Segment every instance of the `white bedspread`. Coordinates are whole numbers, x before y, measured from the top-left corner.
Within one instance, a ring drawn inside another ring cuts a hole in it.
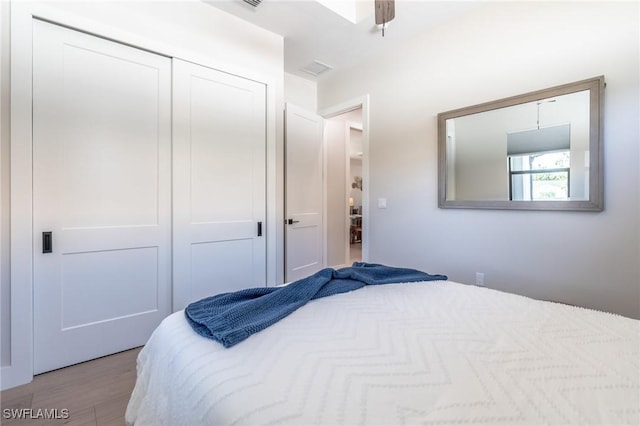
[[[126,413],[127,422],[139,425],[233,425],[275,424],[302,425],[377,424],[381,425],[426,424],[520,425],[525,424],[640,424],[640,321],[600,312],[530,299],[497,291],[449,282],[431,282],[410,284],[371,286],[352,292],[313,301],[280,322],[229,349],[193,333],[180,311],[164,320],[138,357],[138,379]]]

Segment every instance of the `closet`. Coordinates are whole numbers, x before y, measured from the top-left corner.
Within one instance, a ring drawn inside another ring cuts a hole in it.
[[[266,194],[265,146],[266,114],[265,110],[266,92],[264,84],[242,78],[195,64],[175,59],[173,63],[173,249],[174,310],[182,309],[190,302],[216,293],[227,292],[250,286],[265,285],[266,263],[266,246],[264,237]]]
[[[166,315],[199,298],[220,292],[265,284],[265,198],[266,88],[264,84],[34,19],[33,28],[33,229],[34,373],[40,373],[144,344],[155,327]]]

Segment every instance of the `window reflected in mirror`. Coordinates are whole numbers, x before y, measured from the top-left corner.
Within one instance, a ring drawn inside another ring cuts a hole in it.
[[[570,150],[534,153],[523,155],[512,155],[508,157],[510,182],[509,195],[509,200],[568,200],[570,196]]]

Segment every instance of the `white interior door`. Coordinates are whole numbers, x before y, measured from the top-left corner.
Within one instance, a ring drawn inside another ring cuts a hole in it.
[[[323,268],[323,122],[322,117],[287,103],[285,115],[285,223],[285,281],[290,282],[307,276]]]
[[[174,268],[174,310],[182,309],[192,301],[219,293],[266,285],[266,244],[264,235],[266,206],[266,85],[180,60],[173,60],[173,122],[174,230],[173,238]]]
[[[36,20],[34,24],[33,75],[33,120],[34,372],[39,373],[127,349],[144,344],[157,325],[170,311],[171,188],[170,137],[170,60],[165,57]]]

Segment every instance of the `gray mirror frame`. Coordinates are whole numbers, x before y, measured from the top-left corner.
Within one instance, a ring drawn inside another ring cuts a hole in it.
[[[598,212],[604,210],[604,186],[603,163],[602,128],[602,110],[605,84],[603,75],[589,79],[485,103],[441,113],[437,115],[438,135],[438,208],[467,209],[549,210],[558,211],[587,211]],[[543,201],[520,201],[498,200],[493,201],[447,200],[446,195],[447,168],[446,137],[446,120],[463,116],[525,103],[586,90],[590,90],[590,116],[589,145],[590,153],[589,200]]]

